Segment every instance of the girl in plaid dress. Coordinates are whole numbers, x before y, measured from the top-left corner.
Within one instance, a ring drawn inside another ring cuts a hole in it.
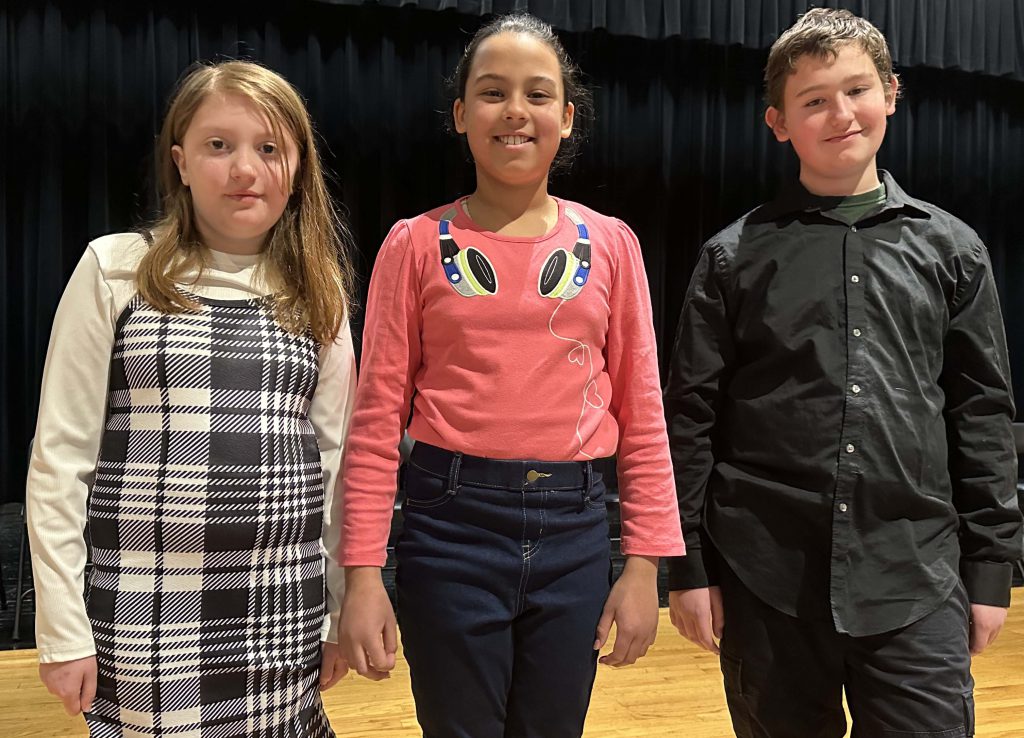
[[[335,643],[342,582],[334,555],[321,541],[337,539],[337,480],[356,373],[347,321],[350,270],[340,251],[346,235],[329,202],[307,111],[298,93],[280,76],[254,63],[235,61],[196,67],[182,79],[172,99],[156,149],[164,216],[149,232],[107,235],[90,243],[69,282],[56,314],[45,369],[27,492],[37,603],[37,634],[41,679],[72,715],[83,711],[92,737],[118,736],[333,736],[318,695],[348,671]],[[84,564],[91,554],[92,568],[86,585]]]

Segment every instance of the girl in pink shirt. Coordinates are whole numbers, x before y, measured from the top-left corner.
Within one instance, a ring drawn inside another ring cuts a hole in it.
[[[393,226],[378,255],[369,290],[361,378],[346,451],[343,537],[340,556],[348,581],[339,636],[342,650],[358,673],[373,679],[386,678],[396,656],[395,618],[381,579],[399,464],[398,443],[405,429],[417,443],[403,471],[405,493],[403,529],[396,551],[398,611],[418,715],[425,736],[451,738],[567,737],[581,735],[599,652],[614,622],[618,632],[613,650],[599,660],[614,666],[633,664],[654,641],[658,619],[656,578],[658,558],[684,553],[663,415],[648,289],[638,241],[625,223],[548,194],[549,172],[575,150],[574,117],[590,108],[577,71],[549,26],[526,14],[500,17],[477,32],[455,72],[454,130],[465,136],[475,164],[478,188],[469,196]],[[618,457],[625,569],[611,590],[604,475],[609,457]]]

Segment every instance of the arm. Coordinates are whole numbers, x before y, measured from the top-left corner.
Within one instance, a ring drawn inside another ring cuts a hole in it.
[[[620,222],[620,247],[610,290],[606,358],[612,392],[610,412],[619,425],[618,465],[623,552],[627,558],[625,568],[609,594],[597,631],[594,649],[603,647],[613,621],[618,627],[613,652],[600,658],[602,663],[614,666],[630,665],[645,654],[655,638],[658,620],[657,575],[659,557],[684,553],[667,445],[649,289],[639,243],[630,229]]]
[[[319,379],[310,407],[309,416],[313,425],[321,455],[325,492],[322,537],[326,560],[326,599],[327,613],[321,640],[336,643],[341,604],[344,593],[344,573],[338,563],[338,558],[341,534],[341,505],[343,497],[341,465],[346,434],[353,408],[356,384],[356,369],[350,329],[345,324],[333,343],[323,348]]]
[[[105,419],[108,373],[114,333],[114,299],[103,277],[95,255],[91,249],[85,251],[66,288],[55,315],[41,388],[39,411],[26,487],[26,507],[36,593],[36,631],[41,677],[49,690],[61,698],[69,714],[90,709],[95,687],[95,644],[84,601],[84,571],[88,553],[84,536],[87,501],[94,475]]]
[[[395,616],[381,579],[380,568],[384,563],[397,485],[398,447],[409,413],[415,374],[420,365],[421,306],[418,269],[408,225],[401,221],[391,230],[378,255],[369,287],[360,380],[346,449],[344,477],[344,515],[341,556],[347,583],[338,640],[343,655],[360,675],[376,680],[385,678],[394,666],[397,643]]]
[[[702,524],[707,484],[714,463],[711,435],[716,419],[716,407],[722,382],[734,360],[732,333],[720,271],[719,253],[716,245],[708,244],[701,252],[688,289],[680,316],[665,396],[665,407],[681,522],[687,550],[686,556],[669,559],[670,617],[680,634],[713,653],[719,652],[713,637],[721,637],[724,619],[720,593],[717,586],[716,554]]]
[[[690,282],[679,319],[664,401],[681,524],[686,545],[686,556],[669,559],[669,588],[675,591],[717,585],[714,550],[703,529],[703,514],[707,484],[714,464],[711,435],[716,419],[716,409],[721,383],[734,360],[732,334],[720,272],[719,250],[710,243],[701,252]]]
[[[420,365],[420,339],[421,311],[418,267],[408,227],[404,221],[393,227],[378,254],[369,285],[359,382],[346,448],[344,467],[344,517],[340,564],[346,567],[383,566],[397,487],[398,447],[408,419],[415,375]]]
[[[949,471],[953,492],[953,503],[960,518],[959,535],[961,551],[960,571],[972,606],[971,648],[977,654],[996,637],[1009,605],[1012,562],[1022,557],[1022,522],[1016,494],[1016,455],[1012,432],[1014,410],[1004,330],[988,253],[979,242],[970,271],[955,296],[943,349],[944,363],[939,382],[946,395],[945,417],[947,430]]]
[[[70,278],[55,315],[41,387],[39,410],[26,488],[26,506],[37,601],[36,631],[40,662],[67,661],[95,654],[95,646],[84,600],[84,571],[87,555],[84,533],[87,500],[93,480],[105,419],[109,365],[114,336],[113,297],[103,279],[94,252],[87,250]]]

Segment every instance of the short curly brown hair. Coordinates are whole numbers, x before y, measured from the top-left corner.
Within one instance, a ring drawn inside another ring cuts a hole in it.
[[[872,23],[844,9],[813,8],[803,15],[775,41],[770,50],[764,77],[766,105],[781,109],[786,80],[793,72],[797,62],[802,56],[810,55],[820,58],[834,59],[843,46],[852,43],[858,44],[871,59],[887,92],[891,91],[895,78],[891,54],[884,36]]]

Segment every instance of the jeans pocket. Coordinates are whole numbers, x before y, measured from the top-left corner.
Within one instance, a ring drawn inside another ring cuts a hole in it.
[[[975,709],[973,691],[963,695],[965,738],[972,738],[975,734]]]
[[[421,509],[421,510],[438,508],[450,502],[457,495],[447,489],[447,479],[439,477],[409,462],[406,465],[404,476],[405,496],[404,507],[411,510]]]
[[[606,494],[603,485],[599,486],[595,486],[591,491],[589,495],[584,491],[584,502],[587,507],[594,510],[599,510],[603,512],[607,510]]]
[[[727,695],[733,695],[739,697],[743,697],[742,670],[742,660],[728,655],[723,652],[720,655],[720,661],[723,677],[724,687]]]

